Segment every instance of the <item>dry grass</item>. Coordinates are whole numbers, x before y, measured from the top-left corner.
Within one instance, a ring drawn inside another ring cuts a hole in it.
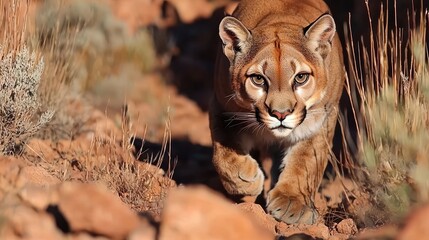
[[[44,65],[42,60],[37,61],[35,54],[30,54],[27,48],[15,52],[11,52],[4,56],[0,56],[0,84],[1,88],[0,97],[0,153],[5,154],[13,154],[19,152],[26,140],[52,119],[54,111],[48,110],[40,113],[41,105],[38,94],[39,85]]]
[[[122,136],[118,139],[112,138],[106,141],[105,139],[94,138],[86,161],[82,161],[85,174],[85,181],[101,181],[118,194],[122,200],[138,212],[149,211],[155,216],[159,216],[162,207],[163,201],[168,191],[175,184],[170,179],[173,170],[165,173],[159,168],[166,155],[169,162],[171,162],[170,150],[171,142],[171,133],[169,129],[169,123],[166,121],[166,128],[163,145],[163,150],[157,155],[143,163],[135,161],[133,144],[130,140],[136,136],[132,133],[132,125],[129,118],[126,105],[123,110],[121,125]]]
[[[0,97],[0,154],[12,154],[19,153],[23,145],[29,137],[35,134],[52,119],[55,109],[51,106],[43,104],[43,92],[39,86],[43,82],[42,73],[44,72],[45,66],[43,58],[38,57],[39,53],[36,51],[30,51],[25,44],[25,35],[27,27],[26,16],[27,16],[28,4],[22,1],[6,1],[0,0],[0,8],[2,12],[0,19],[0,26],[4,31],[2,36],[0,36],[0,87],[1,85]]]
[[[0,29],[2,29],[2,34],[0,34],[0,41],[2,44],[3,51],[10,52],[14,52],[19,51],[22,47],[24,43],[25,39],[25,34],[27,27],[27,21],[28,5],[25,1],[15,0],[1,0],[0,3]]]
[[[110,75],[113,58],[120,56],[119,61],[138,63],[138,67],[143,71],[150,69],[149,61],[154,61],[153,47],[149,35],[142,33],[129,44],[125,42],[122,24],[114,19],[108,9],[95,1],[68,1],[72,5],[64,5],[67,1],[47,1],[36,17],[37,26],[27,27],[27,23],[34,22],[29,20],[29,2],[18,0],[0,0],[0,27],[4,30],[0,36],[0,86],[2,90],[0,94],[0,153],[15,151],[16,145],[23,145],[30,136],[37,135],[37,137],[50,140],[39,142],[48,148],[46,156],[28,146],[31,153],[24,157],[31,161],[33,165],[44,168],[50,173],[63,181],[77,180],[82,181],[102,181],[120,196],[123,201],[139,211],[150,211],[157,215],[162,207],[162,201],[168,189],[174,185],[169,178],[170,172],[163,174],[158,167],[166,154],[169,154],[170,132],[167,126],[163,151],[145,164],[136,161],[133,152],[131,125],[127,111],[124,111],[122,122],[122,136],[95,136],[88,149],[87,137],[79,132],[87,117],[68,111],[67,105],[71,99],[78,98],[82,90],[90,87],[102,79],[106,69]],[[73,136],[80,136],[81,140],[75,140]],[[51,116],[56,109],[56,115]],[[72,143],[78,147],[72,148]]]
[[[68,137],[73,130],[74,126],[79,125],[68,116],[63,110],[66,101],[71,97],[69,85],[69,79],[73,74],[73,68],[70,56],[72,49],[74,38],[69,38],[64,44],[54,40],[51,45],[42,41],[38,33],[35,29],[33,16],[29,12],[35,3],[28,1],[14,0],[8,1],[4,0],[0,0],[0,5],[2,12],[0,19],[0,27],[4,29],[3,33],[0,37],[1,53],[2,58],[6,58],[8,55],[12,57],[12,64],[14,68],[18,67],[16,57],[20,57],[19,53],[27,51],[30,55],[27,58],[28,65],[32,60],[34,65],[40,60],[43,64],[43,68],[40,75],[36,85],[30,86],[34,92],[33,99],[28,101],[37,103],[37,107],[35,107],[33,113],[24,114],[28,118],[39,116],[46,112],[55,112],[55,115],[51,114],[49,121],[44,121],[45,124],[32,131],[33,135],[40,137],[56,139]],[[33,67],[29,65],[22,68],[29,73],[33,71]],[[29,82],[24,79],[16,79],[15,81],[21,83]],[[54,38],[58,35],[57,31],[50,33]],[[16,100],[15,104],[25,104],[20,100]],[[13,86],[12,81],[8,81],[8,87]],[[61,54],[61,59],[57,57]]]
[[[354,123],[358,129],[356,146],[359,150],[358,159],[363,168],[358,181],[363,182],[364,186],[370,194],[374,203],[373,209],[369,212],[364,220],[366,224],[371,225],[383,222],[394,221],[409,211],[411,207],[418,203],[427,202],[429,195],[429,149],[426,145],[429,141],[429,74],[427,36],[429,17],[427,10],[409,14],[410,31],[399,28],[396,24],[396,19],[388,19],[388,14],[382,10],[376,29],[370,28],[369,43],[357,42],[350,37],[347,46],[349,65],[349,77],[346,88],[353,105]],[[389,21],[394,21],[395,25],[393,30],[389,30],[388,25]],[[350,36],[352,31],[349,25]]]

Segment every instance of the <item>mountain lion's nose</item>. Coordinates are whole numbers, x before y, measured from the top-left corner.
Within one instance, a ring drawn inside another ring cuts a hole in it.
[[[283,112],[280,112],[276,110],[272,110],[271,112],[271,115],[275,117],[280,121],[282,121],[289,115],[293,112],[293,110],[289,109]]]

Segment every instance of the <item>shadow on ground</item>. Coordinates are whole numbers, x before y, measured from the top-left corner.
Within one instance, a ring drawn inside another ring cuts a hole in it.
[[[173,171],[172,178],[179,184],[204,184],[217,191],[223,190],[215,169],[211,160],[213,152],[211,147],[204,146],[197,144],[193,144],[186,140],[176,139],[171,140],[171,152],[165,154],[162,158],[161,167],[166,173]],[[136,155],[140,161],[148,161],[146,160],[156,158],[163,149],[163,144],[146,141],[140,138],[136,138],[132,140],[136,151]]]

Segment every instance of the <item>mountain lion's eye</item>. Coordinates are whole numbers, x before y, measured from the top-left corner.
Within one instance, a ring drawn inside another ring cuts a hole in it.
[[[302,85],[307,82],[307,81],[309,78],[309,74],[307,73],[299,73],[295,76],[294,80],[297,85]]]
[[[263,86],[265,83],[265,78],[263,76],[255,74],[256,75],[251,75],[250,78],[253,84],[255,84],[257,86]]]

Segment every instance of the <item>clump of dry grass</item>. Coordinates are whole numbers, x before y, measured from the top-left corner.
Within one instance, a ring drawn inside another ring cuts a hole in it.
[[[427,10],[416,13],[411,13],[409,33],[395,25],[394,29],[389,31],[387,14],[382,11],[376,30],[370,29],[369,47],[362,42],[357,45],[351,37],[348,43],[347,47],[351,80],[347,80],[347,90],[354,107],[355,123],[358,128],[357,145],[359,149],[358,158],[363,167],[363,178],[359,181],[366,181],[366,187],[371,194],[374,205],[375,213],[385,215],[371,216],[370,212],[364,221],[371,225],[379,221],[384,222],[396,219],[409,211],[414,204],[429,201],[429,149],[426,145],[429,141],[429,74],[427,36],[429,17]],[[409,35],[406,43],[403,35]],[[416,20],[420,23],[417,27]]]
[[[18,153],[25,142],[29,137],[35,134],[45,125],[51,120],[54,114],[54,109],[44,105],[39,94],[39,90],[45,65],[43,59],[38,57],[38,53],[27,48],[25,42],[26,20],[26,11],[29,7],[21,1],[11,0],[13,1],[0,1],[0,9],[2,9],[2,14],[0,18],[0,26],[3,30],[4,34],[0,36],[0,84],[1,88],[0,95],[0,154],[9,154]]]
[[[4,51],[8,52],[17,51],[22,48],[22,46],[25,40],[25,32],[27,28],[27,24],[26,19],[28,11],[28,5],[24,1],[16,0],[0,0],[0,6],[2,11],[0,15],[0,29],[2,29],[2,34],[0,34],[0,40],[2,47],[4,53]]]
[[[126,105],[123,110],[121,122],[121,129],[122,135],[119,141],[114,137],[108,140],[96,138],[92,141],[91,150],[88,154],[88,160],[84,162],[84,167],[86,171],[86,181],[101,181],[118,194],[121,199],[135,210],[140,212],[147,211],[151,212],[155,216],[159,216],[162,207],[162,203],[169,189],[175,185],[171,178],[172,171],[165,173],[159,168],[162,162],[165,154],[169,154],[169,150],[171,135],[168,123],[165,132],[163,146],[163,151],[158,155],[151,159],[147,159],[147,163],[142,163],[135,160],[133,143],[129,139],[134,139],[135,135],[131,132],[132,126],[128,114]]]
[[[137,162],[132,153],[131,134],[131,125],[125,110],[122,122],[122,137],[112,136],[95,137],[88,152],[78,151],[79,147],[86,143],[84,138],[76,141],[69,136],[70,144],[55,141],[72,131],[78,121],[84,121],[85,116],[79,116],[75,119],[68,120],[70,116],[68,112],[64,112],[70,92],[70,86],[79,81],[79,71],[88,71],[98,79],[98,66],[92,65],[86,69],[85,64],[103,64],[115,55],[110,54],[113,49],[125,47],[129,52],[149,35],[145,35],[130,46],[124,45],[123,41],[122,26],[111,18],[110,12],[95,1],[85,1],[75,0],[72,8],[64,9],[61,1],[46,1],[53,6],[44,6],[46,11],[40,14],[39,19],[41,28],[27,29],[28,2],[17,0],[0,0],[0,7],[3,11],[0,17],[0,27],[5,31],[0,38],[0,154],[15,152],[30,136],[35,134],[53,140],[44,142],[54,154],[46,155],[55,159],[46,159],[28,146],[37,156],[24,156],[38,166],[46,169],[55,176],[64,181],[73,179],[85,181],[100,181],[106,184],[121,197],[123,201],[139,211],[148,210],[158,215],[167,190],[175,184],[169,178],[169,173],[163,174],[159,168]],[[159,167],[166,153],[164,152],[156,158],[147,161]],[[170,138],[169,130],[167,130],[166,140]],[[140,48],[142,55],[147,54]],[[72,149],[72,143],[78,146]],[[83,66],[79,60],[85,61]],[[76,177],[84,173],[82,178]],[[89,82],[83,85],[90,86]],[[52,114],[58,109],[57,114]]]
[[[66,135],[60,133],[67,132],[72,132],[67,125],[69,118],[65,116],[63,109],[66,99],[71,95],[66,80],[71,75],[72,69],[72,62],[69,56],[70,51],[73,41],[71,37],[65,45],[59,50],[59,43],[54,41],[53,45],[39,44],[35,41],[37,35],[32,24],[34,23],[29,12],[35,2],[15,0],[8,1],[4,0],[0,0],[0,8],[3,12],[0,16],[0,26],[3,31],[0,36],[1,54],[2,58],[11,57],[12,61],[9,66],[13,65],[13,68],[21,68],[21,71],[25,71],[29,74],[36,71],[40,71],[37,82],[28,87],[32,88],[32,99],[27,101],[37,105],[37,110],[34,112],[32,121],[35,121],[36,115],[42,116],[43,113],[52,112],[49,121],[45,121],[32,131],[33,136],[48,138],[57,138]],[[30,84],[23,75],[13,80],[20,84]],[[33,105],[23,102],[23,99],[15,99],[14,104],[25,104],[30,107],[36,109]],[[8,88],[13,88],[13,81],[7,81]],[[12,101],[10,98],[7,102],[3,101],[3,104],[10,106]],[[62,56],[60,62],[56,56],[60,51]],[[22,58],[25,53],[29,53],[27,59]],[[24,66],[22,61],[28,61],[28,65]],[[31,118],[30,112],[26,118]],[[20,57],[19,64],[16,57]],[[74,122],[69,125],[77,125]],[[43,120],[47,120],[45,115]]]
[[[1,89],[0,94],[0,153],[5,154],[17,153],[27,139],[38,131],[43,126],[53,118],[54,111],[50,110],[40,113],[41,104],[38,97],[38,90],[44,66],[43,60],[37,61],[35,54],[31,54],[26,47],[17,52],[11,52],[4,56],[0,55],[0,85]]]

